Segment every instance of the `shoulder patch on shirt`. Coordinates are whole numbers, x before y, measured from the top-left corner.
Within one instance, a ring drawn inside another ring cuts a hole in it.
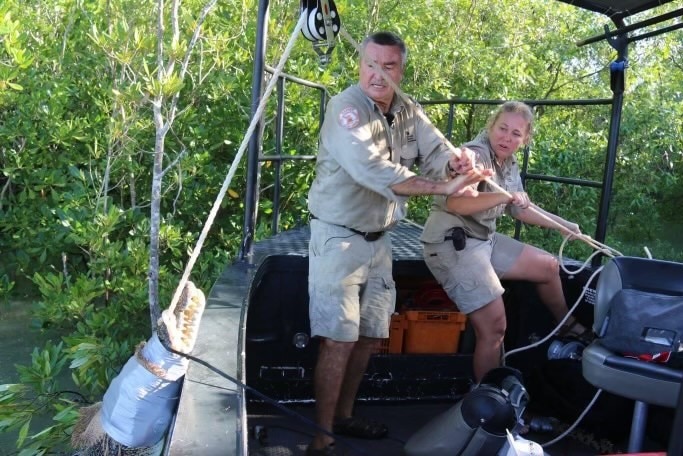
[[[357,109],[353,106],[349,106],[340,111],[338,118],[338,121],[341,126],[347,129],[351,129],[355,127],[359,124],[359,114]]]

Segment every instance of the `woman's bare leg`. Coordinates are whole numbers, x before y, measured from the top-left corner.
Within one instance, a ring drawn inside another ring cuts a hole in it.
[[[569,311],[564,296],[559,270],[559,263],[557,259],[545,251],[529,245],[525,245],[518,259],[508,272],[504,275],[502,279],[515,280],[525,280],[535,283],[540,300],[549,310],[557,322],[564,318]],[[578,333],[586,329],[582,325],[576,323],[575,328]],[[567,323],[571,323],[575,320],[571,316]]]
[[[468,314],[468,318],[474,329],[476,336],[476,341],[473,359],[473,367],[475,379],[478,383],[488,371],[501,365],[501,350],[506,328],[506,319],[504,305],[502,297],[498,297],[482,308]]]

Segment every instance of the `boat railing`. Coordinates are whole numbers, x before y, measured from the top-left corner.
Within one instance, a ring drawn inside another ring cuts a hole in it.
[[[324,118],[326,104],[330,96],[327,88],[323,85],[281,72],[276,85],[276,101],[272,142],[268,153],[260,152],[258,159],[261,164],[268,162],[272,164],[272,198],[270,231],[273,236],[280,231],[280,217],[283,182],[283,163],[289,161],[314,161],[317,154],[292,154],[284,152],[293,148],[285,147],[287,88],[289,84],[294,84],[312,89],[318,98],[318,132]],[[439,99],[419,101],[427,113],[436,108],[445,108],[445,122],[434,122],[439,126],[446,137],[456,145],[473,137],[478,132],[473,129],[481,126],[481,122],[472,122],[476,116],[484,119],[491,107],[499,105],[506,100],[497,99],[479,100],[459,98]],[[553,182],[561,184],[596,188],[603,193],[611,191],[605,185],[604,181],[581,179],[569,176],[529,173],[529,167],[531,152],[530,146],[525,146],[520,162],[520,166],[523,182],[533,181],[546,182]],[[601,99],[537,100],[521,100],[536,109],[553,106],[572,106],[583,107],[599,105],[611,106],[613,102],[611,98]],[[459,113],[468,120],[460,124],[456,123],[456,109],[465,109],[465,113]],[[599,211],[597,223],[599,227],[608,215]],[[519,237],[521,223],[517,222],[515,228],[515,237]],[[266,72],[272,74],[274,69],[266,67]]]
[[[316,159],[316,154],[284,154],[285,123],[285,98],[287,82],[312,89],[316,92],[319,98],[318,132],[324,118],[325,108],[329,95],[327,88],[323,85],[284,73],[279,74],[276,86],[276,94],[274,141],[273,153],[265,154],[261,152],[258,159],[260,163],[269,162],[273,163],[273,190],[271,234],[275,235],[279,232],[282,180],[282,164],[286,161],[312,161]],[[270,67],[266,67],[266,72],[272,75],[275,70]]]
[[[479,132],[474,128],[481,128],[482,123],[470,120],[476,117],[475,112],[476,108],[486,108],[481,110],[478,117],[485,120],[492,108],[487,108],[500,105],[506,101],[498,99],[479,100],[455,98],[456,99],[429,100],[419,101],[429,115],[430,107],[443,107],[447,109],[445,124],[441,130],[447,138],[456,145],[467,141],[475,136]],[[612,190],[605,185],[604,179],[599,181],[572,177],[530,173],[529,168],[531,153],[531,146],[527,145],[522,149],[523,155],[520,162],[521,177],[526,189],[528,181],[551,182],[582,187],[590,187],[599,189],[603,194]],[[613,99],[608,98],[604,99],[590,99],[544,100],[528,99],[520,100],[537,110],[546,107],[570,106],[583,107],[601,105],[612,106]],[[463,106],[467,109],[464,115],[466,120],[454,140],[456,109]],[[596,223],[597,227],[606,220],[607,214],[599,211]],[[519,238],[522,223],[515,220],[515,238]],[[606,157],[605,164],[610,161]]]

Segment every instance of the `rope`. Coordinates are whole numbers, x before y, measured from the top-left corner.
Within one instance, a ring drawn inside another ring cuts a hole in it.
[[[248,143],[265,108],[268,98],[272,92],[287,60],[292,51],[297,38],[305,20],[304,15],[300,15],[299,20],[280,59],[269,81],[256,110],[238,151],[230,167],[227,175],[218,194],[203,229],[187,264],[169,307],[169,315],[173,312],[191,272],[218,211],[221,203],[235,174],[238,165],[247,147]]]
[[[460,157],[462,152],[462,148],[457,148],[443,135],[439,129],[434,126],[421,109],[415,109],[421,120],[431,127],[433,131],[439,138],[456,156]],[[385,80],[402,100],[406,104],[413,104],[413,102],[387,74],[384,70],[373,62],[368,61],[368,64],[381,74]],[[570,237],[575,237],[583,241],[593,248],[609,256],[613,256],[611,248],[599,243],[583,233],[572,233]],[[362,49],[343,26],[340,29],[340,34],[356,49],[362,60],[363,56]],[[567,227],[554,220],[532,206],[527,207],[555,227],[565,231]],[[485,181],[498,192],[502,193],[509,198],[513,198],[511,194],[492,180],[493,179],[486,177]],[[474,172],[478,172],[475,167]]]
[[[504,362],[510,355],[536,347],[543,344],[555,335],[570,317],[581,302],[591,283],[603,268],[602,266],[595,271],[593,273],[587,281],[583,288],[581,293],[573,305],[561,321],[557,324],[555,328],[549,332],[546,336],[539,340],[528,345],[517,348],[504,353],[502,358]]]
[[[570,270],[565,266],[564,261],[560,261],[560,266],[564,272],[565,272],[569,275],[575,275],[581,272],[585,269],[591,265],[593,258],[600,253],[603,253],[611,257],[618,256],[623,256],[623,254],[616,250],[604,245],[605,249],[600,249],[593,252],[584,262],[580,267],[574,270]],[[565,237],[560,247],[558,255],[560,259],[564,259],[563,253],[564,247],[571,236],[565,236]],[[603,245],[598,243],[596,244]]]
[[[542,447],[546,447],[551,446],[558,442],[571,433],[578,425],[582,421],[585,416],[590,410],[597,400],[601,394],[603,390],[598,388],[595,394],[589,403],[572,425],[557,437],[547,442],[541,444]]]

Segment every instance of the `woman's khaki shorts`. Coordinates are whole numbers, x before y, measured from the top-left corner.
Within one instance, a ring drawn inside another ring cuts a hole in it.
[[[389,232],[374,242],[366,242],[361,235],[355,234],[343,227],[329,224],[313,219],[311,223],[311,238],[309,244],[309,314],[311,325],[311,336],[321,336],[337,341],[348,342],[357,341],[359,336],[378,338],[388,338],[390,319],[395,307],[396,290],[392,275],[392,248]]]
[[[437,244],[424,244],[424,258],[426,264],[436,279],[442,286],[450,298],[454,301],[461,312],[468,314],[481,308],[503,294],[504,290],[499,279],[514,265],[524,248],[524,244],[505,235],[495,233],[492,239],[484,241],[474,238],[467,238],[464,250],[456,251],[450,240]]]

